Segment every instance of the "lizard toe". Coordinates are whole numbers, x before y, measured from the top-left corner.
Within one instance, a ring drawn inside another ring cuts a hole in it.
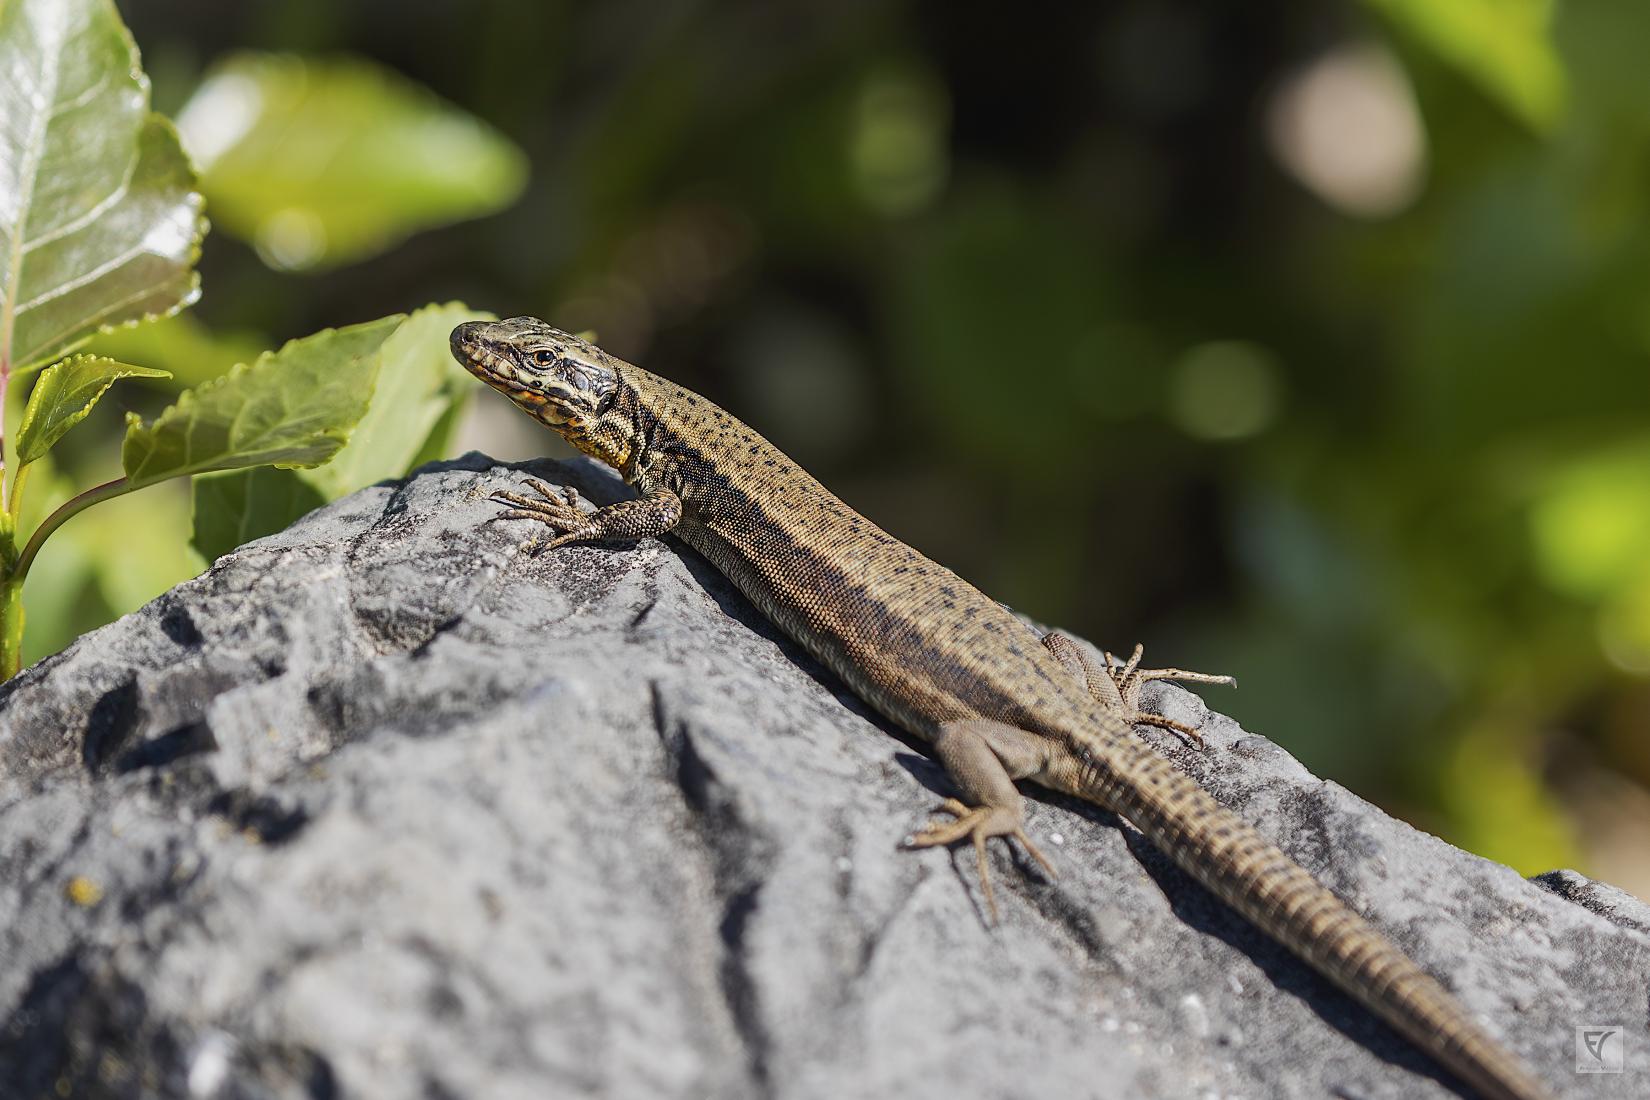
[[[1056,873],[1052,864],[1026,834],[1018,809],[989,806],[968,807],[957,799],[945,799],[937,811],[953,815],[950,820],[935,820],[907,839],[906,846],[913,848],[947,846],[965,840],[971,841],[975,850],[978,873],[992,923],[998,923],[999,915],[986,855],[986,841],[995,836],[1018,841],[1052,879]]]
[[[1134,710],[1124,713],[1124,719],[1131,725],[1146,725],[1174,732],[1185,744],[1198,749],[1207,749],[1208,745],[1198,728],[1189,725],[1153,712]]]

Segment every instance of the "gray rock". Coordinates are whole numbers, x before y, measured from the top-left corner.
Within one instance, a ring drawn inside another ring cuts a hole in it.
[[[1032,801],[1029,828],[1060,866],[1057,882],[1000,847],[991,854],[1005,919],[986,924],[970,854],[897,849],[946,787],[942,773],[773,631],[702,561],[657,541],[526,554],[530,525],[492,522],[487,494],[522,475],[475,455],[352,496],[219,560],[211,570],[0,688],[0,1096],[11,1097],[981,1097],[1444,1097],[1455,1093],[1428,1060],[1205,893],[1110,814],[1046,796]],[[1393,820],[1178,689],[1163,689],[1158,706],[1203,728],[1210,750],[1162,749],[1388,931],[1568,1096],[1650,1096],[1650,906],[1566,871],[1534,883]],[[1576,1076],[1576,1026],[1623,1024],[1629,1068],[1622,1076]],[[624,490],[591,464],[532,466],[602,502]]]

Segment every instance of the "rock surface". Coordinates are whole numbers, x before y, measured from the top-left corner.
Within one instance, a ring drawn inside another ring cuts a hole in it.
[[[1052,883],[1002,848],[992,852],[1004,922],[985,924],[970,854],[897,849],[945,787],[943,775],[777,635],[704,563],[658,541],[528,555],[529,525],[491,522],[487,493],[522,476],[472,455],[357,494],[219,560],[211,570],[0,688],[0,1096],[263,1098],[820,1097],[1449,1097],[1455,1090],[1427,1060],[1192,883],[1110,814],[1042,796],[1032,801],[1029,826],[1062,872]],[[1650,1096],[1650,906],[1566,871],[1532,882],[1395,821],[1174,688],[1156,705],[1203,728],[1210,751],[1162,748],[1440,974],[1566,1096]],[[1621,1076],[1576,1076],[1576,1025],[1623,1024],[1629,1066]],[[592,465],[540,463],[532,471],[603,502],[624,490]]]

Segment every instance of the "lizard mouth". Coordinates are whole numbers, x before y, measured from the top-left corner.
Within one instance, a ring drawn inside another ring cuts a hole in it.
[[[465,323],[455,327],[450,337],[450,350],[456,361],[470,373],[488,384],[511,393],[529,393],[529,387],[521,380],[516,366],[509,357],[493,351],[484,341],[477,338],[475,323]]]
[[[523,379],[520,369],[510,356],[493,350],[486,341],[477,335],[478,323],[465,323],[456,327],[449,338],[450,350],[456,361],[474,376],[522,405],[536,408],[545,405],[548,399],[540,385],[535,385]]]

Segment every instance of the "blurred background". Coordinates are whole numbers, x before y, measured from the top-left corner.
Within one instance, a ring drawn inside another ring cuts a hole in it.
[[[1211,703],[1392,812],[1527,874],[1572,865],[1650,898],[1650,72],[1650,7],[1641,0],[1321,0],[1239,5],[1171,0],[995,5],[946,3],[476,0],[121,0],[163,111],[177,119],[209,198],[203,300],[183,318],[113,337],[109,349],[196,382],[288,337],[455,297],[499,314],[536,313],[710,396],[761,429],[868,516],[1027,614],[1157,662],[1237,674],[1242,691],[1207,690]],[[30,577],[31,659],[200,569],[187,547],[187,491],[162,485],[77,517]],[[466,412],[458,444],[509,458],[564,451],[499,400],[479,400]],[[112,423],[66,442],[90,483],[112,472]],[[160,407],[169,394],[131,384],[100,408]]]

